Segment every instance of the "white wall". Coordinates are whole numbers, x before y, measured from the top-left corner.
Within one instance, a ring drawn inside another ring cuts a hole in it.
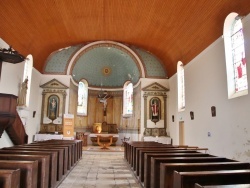
[[[39,114],[41,110],[41,106],[40,103],[41,97],[38,97],[39,85],[41,74],[34,69],[33,68],[32,75],[32,79],[28,81],[32,82],[30,88],[31,86],[30,100],[29,107],[21,109],[17,108],[17,110],[21,118],[24,123],[24,126],[28,135],[28,142],[31,142],[33,139],[34,134],[35,134],[40,126],[39,124],[38,126],[39,117],[37,114]],[[1,75],[0,86],[0,93],[4,93],[11,94],[18,96],[19,88],[20,90],[20,85],[22,82],[24,66],[24,62],[18,63],[19,64],[14,64],[3,62]],[[12,146],[13,144],[6,132],[5,131],[0,139],[0,148]],[[0,47],[3,48],[7,48],[9,47],[0,37]],[[33,119],[33,111],[37,111],[36,115]]]
[[[225,61],[224,42],[222,37],[221,37],[194,59],[185,67],[185,81],[186,107],[184,112],[179,113],[177,109],[177,76],[175,75],[169,79],[170,90],[169,97],[169,116],[175,115],[175,123],[169,118],[169,121],[170,134],[173,139],[174,144],[179,144],[179,121],[184,121],[184,138],[185,144],[209,148],[210,153],[219,156],[223,156],[242,161],[250,161],[250,115],[249,111],[250,103],[250,96],[248,95],[228,100],[227,93],[226,66]],[[243,21],[245,41],[248,77],[248,83],[250,83],[250,14]],[[211,117],[211,106],[216,106],[216,117]],[[190,120],[190,111],[194,111],[194,120]],[[210,131],[211,137],[207,136]]]

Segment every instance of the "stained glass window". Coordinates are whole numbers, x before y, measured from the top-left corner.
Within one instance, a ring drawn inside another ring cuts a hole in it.
[[[246,61],[245,54],[244,41],[243,26],[244,24],[242,19],[237,13],[233,12],[226,17],[224,24],[223,36],[224,40],[225,56],[226,62],[227,82],[228,98],[231,99],[237,97],[243,96],[248,94],[247,70],[246,67],[247,62]]]
[[[133,84],[131,82],[127,82],[126,84],[125,82],[123,93],[123,116],[130,115],[134,114],[133,113]]]
[[[247,75],[246,66],[245,52],[244,43],[244,38],[242,24],[241,19],[236,19],[239,17],[236,17],[236,18],[232,25],[232,33],[231,38],[232,50],[232,54],[234,70],[235,90],[235,92],[240,92],[240,91],[248,89]]]
[[[30,91],[31,83],[32,74],[33,62],[33,57],[32,55],[28,55],[26,58],[24,66],[24,69],[22,81],[23,82],[26,80],[24,79],[28,79],[27,87],[28,89],[27,88],[26,101],[26,106],[29,106]]]
[[[87,115],[87,111],[88,97],[88,83],[84,80],[83,80],[79,82],[78,89],[78,97],[77,114],[80,115]]]
[[[185,109],[185,87],[184,72],[184,68],[183,63],[179,61],[177,65],[177,69],[178,83],[178,107],[179,111],[181,111]]]

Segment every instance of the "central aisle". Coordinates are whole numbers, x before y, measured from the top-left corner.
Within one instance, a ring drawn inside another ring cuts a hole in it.
[[[78,163],[70,173],[61,184],[58,188],[139,188],[141,187],[137,180],[134,176],[132,172],[130,171],[129,167],[124,159],[124,152],[105,152],[87,151],[83,151],[82,159]]]

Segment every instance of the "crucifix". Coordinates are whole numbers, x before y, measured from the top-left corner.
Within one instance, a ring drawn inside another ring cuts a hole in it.
[[[103,114],[105,116],[106,116],[107,106],[108,99],[112,97],[112,96],[107,93],[107,91],[102,91],[100,92],[102,93],[98,94],[99,102],[102,103],[103,103],[103,111],[104,109]]]

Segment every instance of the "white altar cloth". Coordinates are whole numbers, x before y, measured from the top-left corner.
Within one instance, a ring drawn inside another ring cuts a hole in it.
[[[57,139],[58,141],[58,139],[62,140],[63,139],[63,135],[61,134],[35,134],[34,139],[34,141],[41,141],[48,140]]]
[[[89,136],[90,138],[99,136],[103,137],[107,137],[111,136],[119,138],[118,137],[120,136],[117,134],[100,134],[93,133],[89,134]]]

